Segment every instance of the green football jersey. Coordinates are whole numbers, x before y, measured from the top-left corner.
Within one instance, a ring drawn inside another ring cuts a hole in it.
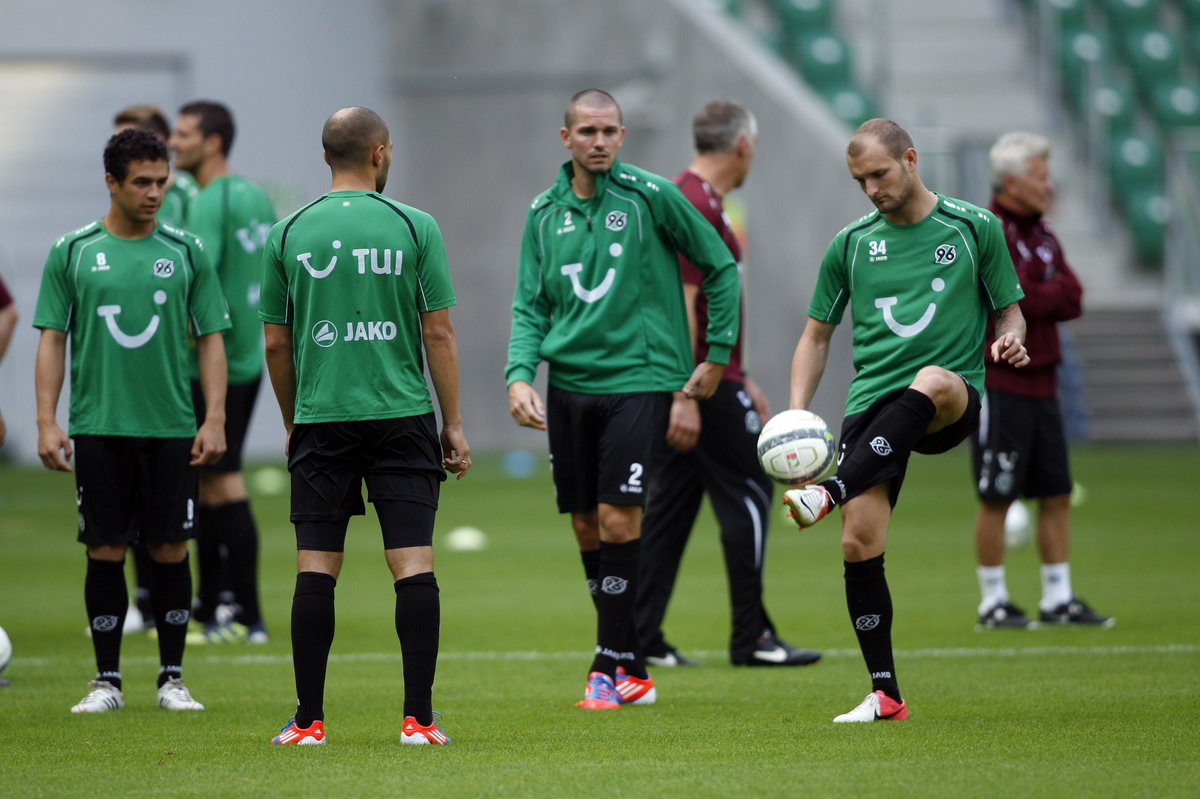
[[[854,375],[846,402],[846,415],[864,411],[881,393],[910,384],[920,367],[938,365],[965,377],[982,395],[984,390],[984,337],[988,314],[1023,298],[1000,223],[991,212],[956,199],[939,197],[934,212],[914,225],[894,225],[876,211],[852,223],[835,236],[826,250],[808,312],[811,318],[838,325],[848,304],[852,308]]]
[[[276,219],[272,205],[266,193],[239,175],[224,175],[215,179],[201,191],[188,213],[187,229],[202,239],[217,273],[229,307],[233,327],[225,337],[230,383],[245,383],[258,379],[263,367],[262,328],[257,317],[262,250],[270,230]]]
[[[139,239],[126,239],[111,235],[99,220],[59,238],[52,247],[45,264],[33,322],[34,327],[68,332],[70,344],[70,435],[84,434],[160,438],[190,437],[197,433],[189,377],[196,356],[191,338],[229,329],[230,321],[217,279],[199,240],[187,232],[159,223],[151,234]]]
[[[294,422],[305,423],[410,417],[434,410],[425,378],[420,314],[454,306],[455,302],[442,234],[433,216],[372,191],[331,191],[277,223],[271,231],[264,253],[259,318],[268,323],[291,325],[297,380]]]
[[[173,227],[186,228],[187,214],[194,200],[199,194],[199,188],[194,178],[185,172],[174,172],[170,185],[166,191],[157,217],[158,221]]]
[[[571,188],[572,162],[562,165],[555,185],[535,198],[528,213],[521,248],[506,371],[506,382],[533,381],[540,360],[549,363],[549,383],[565,390],[593,394],[679,391],[693,372],[694,364],[677,253],[681,253],[704,274],[703,290],[709,299],[709,322],[705,337],[709,361],[726,364],[738,330],[739,281],[735,261],[717,232],[671,180],[618,161],[605,173],[596,175],[595,196],[581,200]]]

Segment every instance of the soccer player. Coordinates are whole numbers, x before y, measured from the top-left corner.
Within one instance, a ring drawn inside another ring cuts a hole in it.
[[[1057,323],[1082,315],[1082,286],[1068,265],[1057,237],[1043,218],[1052,200],[1053,189],[1048,162],[1051,147],[1045,137],[1019,132],[1002,135],[989,152],[994,192],[991,209],[1000,221],[1025,295],[1019,305],[1027,323],[1031,357],[1029,366],[1019,370],[1002,361],[986,363],[986,388],[979,430],[972,438],[976,489],[981,503],[975,527],[978,578],[982,596],[978,611],[981,628],[1026,628],[1033,625],[1023,611],[1010,601],[1004,572],[1005,518],[1012,501],[1020,496],[1038,499],[1037,542],[1041,562],[1042,596],[1039,606],[1040,622],[1109,627],[1115,620],[1098,614],[1073,594],[1069,570],[1070,498],[1072,487],[1065,432],[1057,398],[1057,367],[1061,360]]]
[[[432,536],[441,483],[449,470],[461,479],[472,466],[460,416],[457,344],[448,309],[456,303],[441,232],[431,215],[381,195],[392,159],[392,141],[386,123],[372,110],[349,106],[334,113],[325,123],[321,139],[332,174],[331,190],[278,223],[270,233],[264,257],[260,316],[265,321],[268,372],[283,415],[292,480],[291,513],[297,536],[298,571],[292,608],[292,647],[298,703],[296,712],[274,739],[275,744],[321,744],[325,741],[323,698],[328,655],[334,635],[334,587],[342,566],[348,517],[365,513],[361,492],[363,479],[380,521],[387,563],[395,580],[395,626],[403,658],[403,717],[401,744],[449,744],[432,710],[431,697],[439,645],[440,601],[433,565]],[[423,368],[426,362],[443,419],[439,435]]]
[[[182,106],[169,145],[174,149],[176,167],[194,176],[202,191],[189,208],[186,227],[203,240],[219,276],[234,327],[225,337],[229,368],[229,387],[226,403],[226,433],[229,449],[219,462],[201,470],[197,538],[199,589],[196,616],[205,626],[202,634],[193,637],[200,642],[219,643],[244,640],[263,644],[268,639],[260,608],[258,584],[258,534],[242,472],[243,445],[260,386],[263,366],[262,331],[257,315],[262,248],[275,217],[271,201],[259,187],[231,171],[227,160],[236,134],[232,114],[223,104],[199,100]],[[217,613],[223,570],[227,568],[236,609],[231,619]],[[204,414],[204,400],[197,383],[192,383],[197,416]]]
[[[152,628],[153,611],[149,600],[152,563],[144,541],[138,539],[130,543],[135,581],[134,599],[127,611],[123,629],[126,635],[146,631]],[[177,228],[184,228],[187,209],[200,191],[195,182],[188,174],[171,170],[167,185],[157,217],[159,222]],[[149,130],[165,143],[170,134],[170,126],[159,106],[144,104],[125,107],[113,117],[114,133],[131,128]],[[91,627],[85,631],[91,635]]]
[[[48,253],[33,323],[41,331],[36,360],[38,453],[47,469],[70,472],[74,453],[80,540],[87,548],[88,560],[84,591],[98,673],[87,695],[70,710],[76,713],[107,712],[124,706],[119,658],[128,599],[123,559],[130,542],[140,535],[146,541],[153,564],[151,598],[159,649],[158,704],[169,710],[203,710],[183,683],[181,669],[191,602],[191,578],[187,555],[195,524],[196,466],[214,462],[225,452],[223,416],[226,370],[222,333],[230,324],[216,276],[197,238],[155,221],[169,176],[166,146],[148,131],[126,130],[111,137],[104,151],[105,180],[112,199],[106,216],[59,238]],[[70,437],[57,425],[56,410],[63,383],[68,340],[71,348]],[[189,386],[189,364],[197,360],[209,412],[197,430]],[[195,338],[195,352],[189,346],[189,334]]]
[[[872,691],[859,706],[833,719],[836,723],[907,719],[908,710],[898,687],[891,640],[892,605],[883,566],[888,527],[912,451],[931,454],[947,451],[967,438],[977,427],[984,374],[984,335],[988,314],[995,318],[995,336],[988,357],[1021,368],[1030,362],[1024,346],[1025,324],[1017,302],[1023,297],[998,220],[986,210],[929,191],[919,177],[917,152],[907,131],[888,119],[871,119],[859,126],[845,151],[849,173],[876,208],[835,235],[825,253],[792,364],[790,408],[808,408],[827,362],[830,339],[848,304],[852,312],[854,376],[850,386],[841,433],[837,474],[821,483],[784,492],[784,501],[800,529],[818,523],[835,505],[840,506],[847,606],[872,683]]]
[[[0,360],[2,360],[12,338],[19,316],[15,303],[4,282],[0,278]],[[6,437],[6,425],[2,413],[0,413],[0,448],[4,445]]]
[[[559,137],[570,155],[553,185],[535,198],[528,213],[521,247],[506,374],[510,412],[517,424],[548,431],[558,510],[569,513],[597,614],[597,644],[580,707],[594,710],[619,708],[622,702],[650,704],[657,695],[638,650],[634,620],[640,557],[642,509],[652,481],[651,455],[654,441],[664,436],[671,392],[681,390],[690,399],[707,399],[716,391],[737,336],[739,291],[735,261],[713,228],[669,180],[618,160],[626,132],[618,103],[606,92],[589,88],[569,100]],[[693,364],[677,252],[682,252],[705,276],[703,288],[710,301],[706,360]],[[531,384],[541,361],[549,363],[549,393],[545,404]]]
[[[658,442],[654,457],[655,489],[649,499],[642,530],[642,563],[635,621],[643,654],[648,664],[667,666],[696,664],[665,641],[661,627],[676,579],[680,561],[705,493],[710,497],[720,527],[732,608],[731,659],[735,665],[803,665],[819,661],[820,652],[797,648],[779,639],[763,603],[763,568],[773,486],[759,464],[755,448],[762,422],[770,416],[765,395],[743,369],[741,328],[715,395],[701,403],[674,391],[666,436]],[[741,246],[724,211],[722,196],[743,184],[753,161],[757,139],[756,119],[741,103],[718,99],[706,105],[693,119],[694,160],[673,181],[720,235],[734,259],[741,263]],[[708,347],[696,333],[708,325],[708,301],[702,290],[703,274],[681,255],[679,259],[696,363],[705,361]]]
[[[172,226],[181,228],[185,227],[188,210],[199,193],[199,188],[194,180],[188,173],[172,170],[158,215],[159,221]],[[171,134],[170,126],[162,110],[157,105],[134,105],[121,110],[114,116],[113,123],[116,132],[132,127],[151,131],[162,141],[166,142]]]

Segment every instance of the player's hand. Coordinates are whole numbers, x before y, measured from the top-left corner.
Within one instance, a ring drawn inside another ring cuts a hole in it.
[[[73,471],[69,462],[73,454],[70,440],[64,431],[56,423],[45,427],[39,426],[39,433],[38,454],[44,466],[48,469],[69,472]]]
[[[725,371],[726,365],[705,361],[697,365],[691,376],[683,388],[683,394],[690,399],[701,400],[710,398],[715,392]]]
[[[996,339],[991,346],[991,356],[994,362],[1004,361],[1017,368],[1024,367],[1030,362],[1030,358],[1022,341],[1015,333],[1005,333]]]
[[[508,388],[508,401],[510,414],[519,425],[541,430],[546,430],[545,408],[542,400],[534,388],[528,383],[524,381],[514,381]]]
[[[188,464],[193,466],[215,464],[225,453],[227,448],[224,428],[224,424],[206,420],[200,427],[194,440],[191,452],[192,457]]]
[[[670,412],[666,440],[669,446],[682,453],[690,452],[698,443],[701,430],[701,416],[698,402],[687,398],[680,392],[674,392]]]
[[[471,468],[472,462],[470,455],[470,447],[460,425],[444,425],[440,435],[440,439],[443,451],[443,467],[449,472],[456,475],[456,479],[461,480]]]
[[[766,396],[757,383],[748,377],[744,377],[744,384],[746,393],[751,402],[751,406],[755,412],[759,415],[761,424],[765,424],[771,417],[769,401]]]

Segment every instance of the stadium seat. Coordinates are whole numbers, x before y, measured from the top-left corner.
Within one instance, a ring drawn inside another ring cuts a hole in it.
[[[796,63],[805,79],[820,93],[832,88],[854,85],[852,55],[848,41],[838,33],[830,31],[824,33],[800,37],[796,42]]]
[[[1129,31],[1159,25],[1161,21],[1162,0],[1103,0],[1103,7],[1111,29],[1115,31]]]
[[[1168,198],[1160,191],[1149,189],[1141,189],[1131,192],[1119,193],[1121,207],[1130,236],[1130,241],[1136,255],[1148,266],[1156,268],[1161,267],[1167,227],[1171,217],[1171,207]]]
[[[1098,122],[1105,137],[1110,138],[1119,134],[1132,131],[1136,123],[1138,107],[1132,89],[1123,81],[1111,77],[1102,80],[1096,85],[1089,89],[1086,118],[1082,121],[1086,124],[1094,117]]]
[[[1177,34],[1160,27],[1142,29],[1126,35],[1123,41],[1125,54],[1131,72],[1143,93],[1148,96],[1154,87],[1165,80],[1171,80],[1179,77],[1182,57],[1182,42]]]
[[[1088,27],[1088,0],[1044,0],[1044,2],[1031,4],[1035,14],[1039,9],[1049,18],[1053,31],[1061,31],[1069,29],[1080,29]]]
[[[1155,119],[1166,131],[1187,127],[1200,127],[1200,91],[1190,82],[1178,79],[1159,84],[1152,90],[1150,106]]]
[[[1107,152],[1107,166],[1110,185],[1114,192],[1120,194],[1136,190],[1156,190],[1161,192],[1164,179],[1164,147],[1158,137],[1134,132],[1127,132],[1111,136],[1108,141]]]
[[[855,86],[830,87],[821,93],[836,117],[854,129],[863,122],[878,115],[876,102],[870,94]]]
[[[1076,116],[1085,115],[1088,102],[1088,90],[1093,75],[1111,72],[1113,60],[1112,49],[1108,39],[1091,30],[1080,28],[1063,29],[1058,39],[1057,61],[1059,78],[1062,92]]]
[[[833,26],[833,0],[772,0],[772,7],[786,38],[794,40],[801,36],[831,30]]]

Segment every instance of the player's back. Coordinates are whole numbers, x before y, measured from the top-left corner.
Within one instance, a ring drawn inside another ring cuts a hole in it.
[[[267,322],[292,325],[297,373],[296,422],[338,421],[413,416],[433,410],[424,377],[420,314],[455,304],[441,233],[431,215],[373,192],[343,191],[326,194],[275,225],[269,238],[264,262],[260,316]]]

